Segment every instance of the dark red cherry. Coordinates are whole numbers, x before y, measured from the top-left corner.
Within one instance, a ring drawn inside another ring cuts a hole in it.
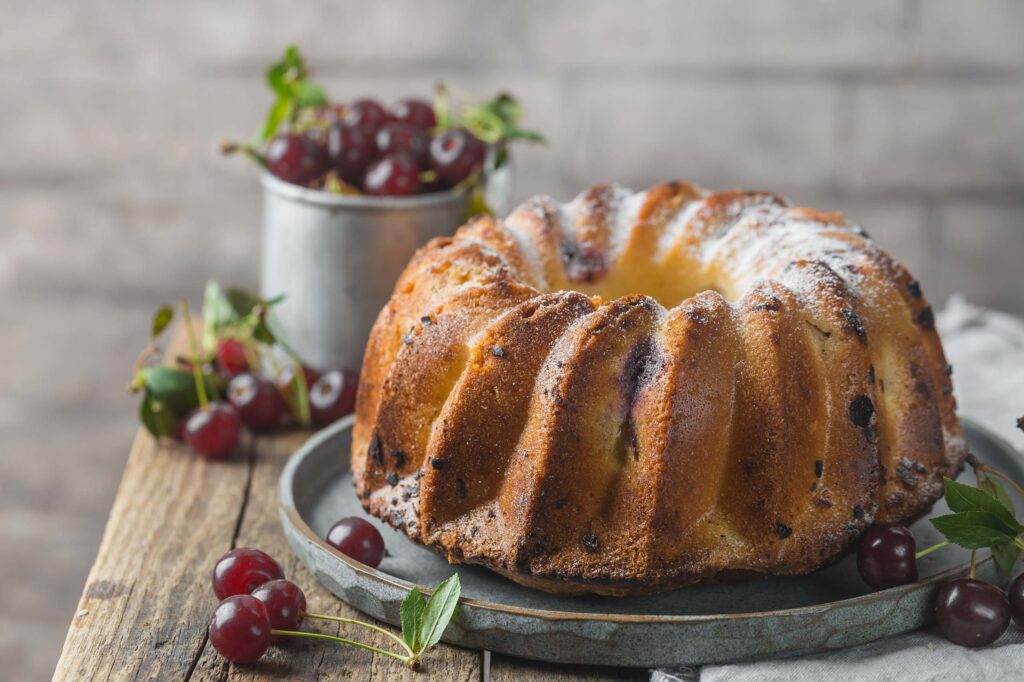
[[[267,582],[284,578],[284,573],[273,558],[259,549],[244,547],[240,547],[231,550],[220,557],[215,564],[211,575],[213,591],[221,600],[234,595],[249,594],[257,587]]]
[[[369,195],[378,196],[404,196],[416,194],[420,190],[419,167],[412,158],[404,154],[389,154],[372,163],[367,170],[363,184],[364,192]]]
[[[382,105],[375,100],[367,99],[361,99],[354,102],[348,107],[344,121],[347,124],[356,126],[367,136],[371,138],[382,125],[389,120],[389,115]]]
[[[389,109],[390,117],[394,120],[410,124],[422,129],[429,129],[436,126],[436,116],[432,105],[425,101],[415,98],[407,98],[394,103]]]
[[[916,581],[918,576],[916,557],[916,542],[910,530],[904,526],[892,524],[877,524],[866,531],[861,539],[857,554],[857,564],[859,572],[866,583],[876,589],[883,589]]]
[[[374,568],[379,565],[384,555],[385,548],[382,536],[374,526],[362,518],[356,517],[345,517],[336,522],[327,534],[326,541],[345,555]]]
[[[998,639],[1008,627],[1011,616],[1011,608],[1005,593],[994,585],[983,581],[967,578],[961,578],[952,581],[940,588],[937,595],[935,613],[940,630],[947,639],[957,644],[968,647],[978,647],[987,645]]]
[[[265,604],[271,628],[275,630],[285,630],[294,631],[299,629],[306,612],[306,599],[301,589],[291,581],[280,579],[267,582],[254,589],[251,595]],[[271,641],[278,642],[288,640],[287,636],[273,636]]]
[[[289,409],[275,383],[247,372],[234,377],[228,385],[228,399],[247,426],[256,432],[261,433],[272,431],[280,424]]]
[[[276,136],[268,144],[265,156],[268,170],[280,179],[293,184],[307,186],[322,176],[329,169],[329,159],[319,134],[285,133]]]
[[[332,124],[327,130],[327,151],[332,166],[338,173],[343,181],[351,185],[360,186],[367,166],[378,155],[372,136],[365,135],[360,128],[354,125],[347,125],[340,121]]]
[[[349,370],[333,370],[325,373],[312,385],[310,392],[310,402],[311,414],[314,424],[318,427],[322,427],[334,422],[353,412],[355,408],[355,402],[358,385],[358,374]]]
[[[451,187],[465,179],[482,166],[486,151],[485,145],[478,139],[463,129],[451,129],[433,139],[430,145],[429,156],[430,165],[444,184]]]
[[[231,456],[239,442],[241,430],[241,422],[233,407],[229,404],[220,402],[212,402],[204,409],[195,410],[188,418],[185,428],[185,441],[193,450],[209,459],[225,459]]]
[[[377,132],[375,139],[378,152],[382,155],[397,153],[404,153],[412,157],[420,167],[426,162],[430,143],[430,137],[424,130],[407,123],[395,122],[385,123]]]
[[[218,340],[216,351],[216,356],[219,367],[229,376],[234,376],[248,370],[249,366],[245,345],[240,340],[229,338]]]
[[[234,663],[251,663],[256,661],[266,652],[271,640],[271,626],[267,610],[263,602],[249,595],[236,595],[227,598],[215,609],[208,630],[210,643],[225,658]]]
[[[1008,590],[1008,600],[1010,607],[1013,620],[1020,628],[1024,628],[1024,573],[1021,573],[1011,584]]]

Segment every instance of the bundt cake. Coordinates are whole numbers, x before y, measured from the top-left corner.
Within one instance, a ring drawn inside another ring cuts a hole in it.
[[[909,272],[839,214],[794,207],[775,194],[743,191],[709,192],[676,181],[636,193],[612,186],[595,186],[565,206],[543,197],[531,199],[503,221],[483,216],[418,250],[373,327],[362,370],[351,456],[355,486],[366,510],[455,562],[479,563],[525,585],[562,593],[635,594],[747,574],[803,574],[834,560],[874,521],[900,522],[922,515],[942,493],[942,477],[958,473],[967,452],[932,311]]]

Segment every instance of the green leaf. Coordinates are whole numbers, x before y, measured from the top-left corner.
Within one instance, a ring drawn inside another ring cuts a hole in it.
[[[176,368],[159,366],[141,368],[138,374],[148,394],[179,416],[198,405],[198,398],[196,394],[194,378],[191,372]],[[223,387],[223,380],[215,376],[206,374],[203,379],[209,394],[216,395]]]
[[[494,99],[486,103],[487,107],[503,120],[507,128],[514,128],[522,116],[522,107],[512,95],[503,91],[497,95]]]
[[[506,139],[510,141],[520,139],[541,144],[547,144],[547,139],[541,134],[535,131],[529,131],[517,129],[510,129],[506,134]]]
[[[173,436],[177,426],[178,416],[161,401],[154,398],[148,390],[141,401],[139,414],[141,423],[155,437],[166,437]]]
[[[419,632],[419,643],[424,650],[436,644],[440,639],[452,618],[457,607],[461,589],[458,574],[453,574],[435,589],[426,604],[422,616],[421,626]]]
[[[1012,570],[1014,565],[1020,554],[1020,549],[1014,544],[1006,544],[992,548],[992,553],[1000,569],[1004,573],[1009,574]]]
[[[275,101],[275,102],[268,111],[264,124],[259,136],[259,141],[266,142],[276,135],[282,123],[290,118],[292,112],[293,104],[291,97],[283,97]]]
[[[955,512],[981,511],[989,513],[1001,522],[1005,531],[1012,535],[1016,535],[1024,532],[1024,528],[1014,517],[1013,513],[1006,508],[997,498],[988,492],[974,487],[959,483],[947,477],[944,478],[945,496],[946,501],[951,510]]]
[[[174,315],[174,310],[172,306],[166,304],[162,304],[155,313],[152,322],[150,335],[151,339],[156,339],[167,327],[173,319]]]
[[[212,352],[216,344],[217,333],[223,328],[235,323],[240,319],[231,302],[217,281],[211,279],[205,286],[203,305],[203,345],[207,352]]]
[[[506,127],[504,122],[497,114],[483,107],[465,107],[463,111],[463,117],[467,130],[482,141],[495,144],[504,138]]]
[[[479,215],[494,215],[493,211],[487,203],[484,193],[481,187],[477,186],[473,189],[467,208],[467,220]]]
[[[247,290],[236,288],[228,288],[225,293],[226,297],[230,304],[235,314],[239,319],[248,315],[255,309],[263,304],[262,299],[257,295]]]
[[[987,477],[982,480],[979,484],[979,488],[995,497],[1011,514],[1015,516],[1015,509],[1012,500],[1005,489],[1001,481],[995,478]]]
[[[414,587],[403,601],[400,608],[402,632],[403,640],[414,653],[421,651],[420,642],[420,630],[422,623],[423,612],[426,606],[426,601],[418,589]]]
[[[977,549],[987,547],[994,547],[1012,542],[1016,534],[1007,532],[1001,520],[989,512],[972,510],[937,517],[930,519],[933,526],[951,542],[967,549]]]
[[[320,106],[327,104],[327,97],[325,91],[320,86],[304,81],[300,81],[295,84],[294,93],[295,104],[297,108]]]

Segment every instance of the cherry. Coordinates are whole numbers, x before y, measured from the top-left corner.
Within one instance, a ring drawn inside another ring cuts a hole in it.
[[[376,147],[381,155],[396,153],[405,153],[412,157],[419,166],[426,162],[430,143],[430,137],[424,130],[408,123],[392,122],[383,125],[377,132],[375,137]]]
[[[277,177],[289,183],[307,186],[325,173],[330,165],[327,153],[317,134],[285,133],[276,136],[268,144],[265,156],[268,170]]]
[[[910,530],[905,526],[893,524],[878,524],[868,529],[861,539],[857,555],[857,564],[859,572],[866,583],[876,589],[883,589],[916,581],[918,576],[916,557],[916,542]]]
[[[185,441],[193,450],[210,459],[226,459],[232,454],[239,442],[241,423],[237,414],[231,405],[220,402],[210,402],[206,408],[194,411],[188,418],[185,428]]]
[[[373,568],[377,567],[383,558],[385,549],[383,539],[379,531],[367,521],[358,517],[345,517],[336,522],[329,531],[326,537],[326,541],[341,552],[352,558]]]
[[[355,408],[355,402],[358,385],[358,374],[349,370],[333,370],[323,374],[312,386],[310,390],[310,410],[314,425],[322,427],[334,422],[353,412]]]
[[[371,138],[382,125],[389,120],[389,115],[382,105],[375,100],[367,99],[361,99],[354,102],[347,110],[344,121],[348,124],[356,126],[367,136]]]
[[[349,125],[338,120],[328,128],[326,145],[328,156],[333,167],[345,182],[352,185],[360,185],[366,168],[376,155],[376,149],[372,136],[366,135],[357,125]]]
[[[240,340],[229,338],[218,340],[216,351],[217,360],[219,365],[228,376],[234,376],[248,370],[249,366],[245,345]]]
[[[306,600],[303,592],[297,585],[290,581],[282,579],[268,581],[253,590],[252,596],[262,602],[266,608],[269,618],[270,627],[275,630],[298,630],[305,616],[306,608]],[[279,642],[287,640],[286,636],[272,636],[272,641]]]
[[[244,547],[239,547],[229,551],[219,558],[215,564],[212,573],[212,586],[214,592],[220,600],[235,595],[248,595],[257,587],[270,581],[280,580],[284,578],[284,573],[273,558],[259,549]]]
[[[393,120],[410,124],[422,129],[428,129],[436,126],[436,117],[433,107],[428,103],[420,99],[412,98],[407,98],[393,104],[388,111]]]
[[[416,194],[420,190],[419,168],[412,158],[404,154],[389,154],[375,161],[367,170],[363,186],[366,194],[377,196],[403,196]]]
[[[215,609],[208,630],[210,643],[225,658],[234,663],[249,663],[257,661],[266,651],[271,641],[271,625],[268,612],[263,602],[249,595],[235,595],[227,598]]]
[[[1010,621],[1011,610],[1006,594],[996,586],[986,582],[969,578],[960,578],[944,585],[938,592],[935,611],[939,627],[945,637],[956,644],[969,647],[980,647],[994,642],[1005,632]]]
[[[1008,600],[1010,607],[1013,620],[1019,627],[1024,628],[1024,573],[1021,573],[1011,584],[1008,590]]]
[[[247,372],[233,377],[228,387],[228,399],[248,427],[257,432],[270,432],[278,426],[289,409],[275,383]]]
[[[484,144],[478,139],[463,129],[451,129],[432,139],[429,151],[430,165],[440,178],[448,187],[452,187],[468,177],[483,164],[486,150]]]

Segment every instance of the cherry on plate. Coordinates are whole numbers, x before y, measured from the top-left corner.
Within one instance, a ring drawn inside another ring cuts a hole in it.
[[[276,384],[268,380],[245,371],[232,378],[228,387],[228,399],[246,425],[254,431],[260,433],[270,432],[278,426],[288,412],[288,408]]]
[[[309,393],[311,415],[315,426],[322,427],[332,423],[338,420],[354,411],[359,378],[358,374],[349,370],[333,370],[324,373],[312,386]]]
[[[345,517],[336,522],[329,531],[326,537],[328,543],[344,554],[372,568],[378,567],[385,553],[384,541],[378,530],[371,524],[364,519],[357,517]]]
[[[225,658],[234,663],[251,663],[256,661],[266,652],[271,640],[271,626],[267,610],[263,602],[249,595],[236,595],[227,598],[215,609],[208,630],[210,643]]]
[[[957,644],[968,647],[979,647],[992,643],[1004,633],[1010,623],[1011,611],[1007,596],[1001,589],[987,582],[968,578],[960,578],[944,585],[938,592],[935,611],[939,628],[947,639]]]
[[[185,427],[185,442],[196,452],[209,459],[225,459],[231,456],[239,442],[241,430],[241,422],[233,407],[227,403],[210,402],[205,409],[197,409],[188,417]]]
[[[389,120],[389,115],[382,105],[373,99],[361,99],[354,102],[347,110],[344,120],[346,124],[357,126],[366,136],[371,138],[382,125]]]
[[[435,113],[432,105],[423,100],[415,98],[407,98],[394,103],[387,111],[393,120],[410,124],[422,129],[430,129],[437,125]]]
[[[429,154],[430,165],[440,178],[448,187],[452,187],[465,179],[482,166],[486,151],[485,145],[478,139],[463,129],[451,129],[433,139],[430,145]]]
[[[285,630],[294,631],[299,629],[306,613],[306,600],[303,592],[297,585],[290,581],[283,579],[279,579],[264,583],[252,591],[252,596],[262,602],[266,608],[271,628],[275,630]],[[288,636],[274,635],[272,641],[277,642],[286,641]]]
[[[307,186],[322,176],[329,169],[329,158],[319,135],[299,133],[282,133],[273,138],[267,146],[265,156],[267,168],[274,175],[288,183]]]
[[[427,159],[430,142],[430,137],[424,130],[408,123],[396,122],[391,122],[383,125],[377,132],[375,137],[376,147],[380,155],[399,153],[407,154],[415,160],[418,165],[423,165]]]
[[[363,187],[366,194],[376,196],[404,196],[416,194],[420,190],[419,167],[412,158],[404,154],[390,154],[382,157],[369,166],[366,172]]]
[[[216,356],[219,367],[228,375],[232,377],[248,370],[249,366],[245,345],[240,340],[229,338],[218,340],[216,351]]]
[[[217,597],[221,599],[236,595],[248,595],[256,588],[270,581],[280,580],[284,578],[284,572],[273,558],[259,549],[243,547],[233,549],[221,556],[215,564],[211,576],[212,588]]]
[[[860,574],[866,583],[876,589],[883,589],[916,581],[918,576],[916,557],[916,542],[910,530],[904,526],[893,524],[877,524],[866,531],[861,539],[857,554],[857,564]]]
[[[346,183],[356,186],[360,186],[367,166],[376,157],[377,152],[373,137],[365,134],[359,127],[338,121],[332,124],[327,131],[327,152],[332,166]]]

